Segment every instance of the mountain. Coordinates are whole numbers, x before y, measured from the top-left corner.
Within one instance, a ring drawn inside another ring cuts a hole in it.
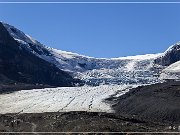
[[[7,30],[12,40],[18,44],[20,50],[23,50],[23,52],[27,52],[37,59],[47,63],[52,63],[47,65],[49,66],[52,65],[54,70],[55,69],[59,71],[65,71],[61,73],[68,75],[66,73],[70,74],[73,77],[82,80],[87,84],[91,85],[110,84],[136,84],[140,85],[145,84],[149,84],[161,82],[164,80],[160,77],[163,69],[177,61],[180,60],[179,49],[179,43],[172,46],[166,51],[164,53],[154,54],[150,54],[134,56],[123,57],[117,58],[95,58],[73,53],[55,49],[48,47],[42,44],[28,35],[24,33],[15,27],[5,23],[2,23],[3,27]],[[45,79],[47,77],[40,77]],[[50,82],[53,83],[54,81]],[[46,68],[49,69],[49,67]],[[26,57],[28,56],[23,56]],[[48,70],[51,71],[53,70]],[[54,79],[57,80],[59,79]]]
[[[72,78],[69,74],[64,71],[63,71],[58,68],[53,64],[46,61],[37,56],[34,52],[36,50],[37,53],[41,54],[43,53],[38,50],[35,49],[41,46],[41,44],[37,42],[33,42],[33,40],[29,40],[29,38],[24,38],[22,42],[27,44],[23,44],[17,40],[19,37],[25,33],[19,31],[16,29],[12,27],[6,27],[10,25],[8,25],[3,23],[0,23],[0,79],[1,77],[0,83],[3,84],[14,84],[18,83],[33,84],[37,85],[37,84],[53,86],[72,86],[76,83],[80,82],[79,80],[75,79]],[[46,51],[44,48],[43,52],[46,52],[46,55],[48,55]],[[34,46],[34,43],[37,43],[37,46]],[[14,33],[10,33],[11,30]]]
[[[165,51],[163,55],[155,60],[155,63],[163,66],[168,66],[180,60],[180,42],[177,43],[171,46]]]
[[[77,54],[75,53],[67,52],[47,47],[43,45],[28,35],[24,33],[18,29],[8,24],[3,23],[3,25],[16,43],[19,44],[19,48],[24,50],[35,56],[39,57],[42,61],[46,61],[54,65],[61,70],[67,72],[76,78],[83,80],[88,84],[92,85],[107,84],[137,84],[135,83],[146,84],[160,82],[156,75],[159,73],[159,67],[154,67],[154,59],[155,59],[162,54],[152,54],[136,56],[133,56],[117,58],[108,59],[104,58],[95,58]]]

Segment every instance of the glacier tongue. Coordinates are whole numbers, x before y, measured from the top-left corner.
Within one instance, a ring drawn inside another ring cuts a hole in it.
[[[113,111],[110,106],[110,105],[105,102],[103,102],[104,99],[117,92],[118,90],[118,95],[122,95],[129,90],[129,88],[137,87],[133,85],[129,86],[125,85],[100,85],[102,86],[92,87],[88,86],[78,87],[70,87],[50,88],[40,89],[28,90],[24,90],[15,92],[8,94],[4,94],[0,96],[0,112],[1,114],[10,113],[32,113],[53,112],[75,111],[80,111],[101,112],[113,112]]]

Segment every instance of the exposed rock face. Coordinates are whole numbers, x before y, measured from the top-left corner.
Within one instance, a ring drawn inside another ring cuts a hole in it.
[[[44,84],[54,86],[72,86],[77,82],[81,82],[78,80],[76,80],[72,78],[69,74],[61,70],[54,65],[38,57],[31,52],[30,52],[25,49],[20,47],[20,43],[19,43],[15,40],[10,35],[1,22],[0,25],[0,77],[3,78],[0,82],[2,83],[2,80],[7,83],[9,83],[11,79],[12,83],[17,82],[33,84],[39,83],[37,84]]]
[[[180,42],[177,43],[169,48],[164,54],[165,55],[163,55],[155,60],[155,63],[163,66],[167,66],[171,65],[171,64],[176,62],[180,60]]]

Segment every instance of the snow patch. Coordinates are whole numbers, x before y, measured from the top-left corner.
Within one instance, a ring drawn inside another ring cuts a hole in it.
[[[162,71],[169,72],[180,72],[180,61],[178,61],[174,63],[169,66]]]
[[[178,61],[170,65],[164,69],[163,69],[161,74],[160,75],[160,79],[180,79],[180,61]]]

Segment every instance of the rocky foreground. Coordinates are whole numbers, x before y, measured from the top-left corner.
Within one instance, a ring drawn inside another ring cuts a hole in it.
[[[38,113],[32,114],[34,113],[28,114],[8,114],[0,115],[0,131],[3,132],[57,132],[158,132],[168,131],[171,132],[178,131],[177,127],[173,129],[167,124],[159,123],[148,122],[142,121],[132,118],[125,117],[119,116],[115,114],[110,113],[84,112],[66,112],[62,113],[58,112],[54,113]]]

